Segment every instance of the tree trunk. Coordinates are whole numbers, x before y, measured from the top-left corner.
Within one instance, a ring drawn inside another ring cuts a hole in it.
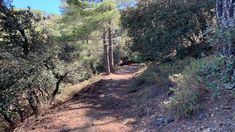
[[[20,121],[23,122],[25,118],[24,117],[24,112],[21,108],[20,104],[19,103],[19,99],[17,98],[16,97],[15,110],[19,115],[20,117]]]
[[[114,66],[114,61],[113,57],[114,59],[113,54],[113,48],[112,35],[112,31],[111,27],[109,28],[108,29],[108,33],[109,47],[109,64],[110,62],[109,66],[112,73],[116,72],[115,71]]]
[[[59,91],[60,85],[64,78],[67,76],[68,72],[64,74],[64,75],[56,77],[58,79],[56,83],[55,90],[53,92],[51,96],[51,99],[50,104],[52,104],[55,99],[56,94],[57,95]]]
[[[27,96],[27,100],[32,110],[34,115],[37,117],[39,113],[38,106],[37,102],[38,104],[38,100],[35,93],[33,91],[29,91]]]
[[[110,66],[109,57],[109,53],[108,46],[106,42],[106,35],[107,37],[106,33],[107,34],[105,30],[103,34],[103,38],[104,52],[104,64],[106,72],[106,74],[110,75],[109,74],[111,73]]]
[[[23,47],[22,45],[24,55],[28,55],[29,51],[30,43],[29,45],[28,39],[26,35],[24,30],[22,29],[17,30],[20,32],[22,37],[23,37]],[[20,26],[19,25],[19,27],[20,27]]]
[[[0,0],[0,8],[2,8],[3,4],[3,0]]]
[[[23,122],[25,118],[24,119],[24,115],[23,112],[24,114],[23,110],[20,109],[20,106],[16,106],[16,111],[19,115],[20,117],[20,121]]]
[[[87,44],[89,44],[89,36],[87,36],[86,41]]]
[[[225,35],[225,37],[229,37],[227,38],[222,38],[225,40],[220,44],[219,48],[221,51],[219,52],[223,54],[222,55],[226,57],[226,59],[224,62],[227,68],[227,74],[229,75],[231,83],[232,81],[233,83],[235,76],[234,78],[235,72],[234,66],[235,67],[234,65],[232,69],[231,67],[230,69],[231,61],[233,61],[234,53],[235,42],[234,41],[232,38],[234,34],[235,20],[235,0],[216,0],[216,8],[217,8],[216,12],[218,23],[219,28],[222,30]],[[229,34],[229,36],[226,36],[226,34]]]
[[[227,32],[226,29],[229,28],[234,28],[235,24],[235,6],[235,0],[217,0],[216,2],[217,14],[216,12],[218,22],[218,26],[225,32]],[[232,52],[232,47],[234,43],[233,44],[232,40],[227,40],[227,42],[223,43],[220,49],[223,55],[228,57],[233,55]]]
[[[224,26],[230,27],[234,27],[235,25],[235,18],[234,20],[235,13],[234,9],[235,5],[234,6],[235,0],[217,0],[216,3],[217,13],[217,17],[219,24],[220,27],[226,27]]]

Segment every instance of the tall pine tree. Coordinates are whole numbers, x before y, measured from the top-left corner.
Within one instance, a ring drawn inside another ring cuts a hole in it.
[[[119,21],[119,12],[117,8],[117,3],[113,0],[102,0],[101,2],[77,1],[71,0],[67,0],[66,2],[67,6],[64,6],[63,10],[65,15],[65,23],[67,20],[67,23],[72,21],[74,26],[73,27],[74,29],[72,33],[68,35],[64,35],[69,39],[76,40],[76,39],[85,40],[89,41],[89,39],[95,39],[100,40],[98,39],[103,39],[104,52],[103,57],[104,55],[104,64],[107,74],[110,74],[111,72],[115,72],[114,70],[113,49],[113,37],[112,33],[117,26]],[[95,38],[91,37],[92,32],[99,32],[98,38]]]

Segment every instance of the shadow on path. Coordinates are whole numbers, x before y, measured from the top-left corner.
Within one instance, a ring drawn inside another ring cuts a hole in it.
[[[76,93],[72,99],[59,105],[54,108],[47,111],[44,115],[39,118],[30,117],[23,125],[20,132],[85,132],[122,132],[133,131],[133,124],[137,120],[132,111],[135,110],[135,105],[132,104],[136,102],[136,99],[131,95],[133,94],[128,93],[128,85],[133,76],[142,66],[136,64],[124,66],[119,69],[116,73],[108,76],[101,76],[101,80],[82,89],[80,92]]]

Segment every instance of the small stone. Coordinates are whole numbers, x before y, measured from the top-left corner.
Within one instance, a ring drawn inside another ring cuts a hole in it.
[[[166,125],[167,124],[171,124],[170,123],[175,121],[175,118],[173,117],[167,117],[165,120]]]
[[[199,111],[198,113],[197,111],[196,118],[198,120],[202,120],[206,118],[207,116],[203,111]]]
[[[99,96],[102,98],[104,98],[106,96],[103,94]]]
[[[220,123],[219,126],[221,127],[225,124],[222,123]]]
[[[153,124],[157,126],[160,126],[164,124],[170,124],[170,123],[175,121],[175,118],[173,117],[155,117],[154,121],[153,119]]]
[[[235,83],[225,83],[224,86],[226,89],[231,90],[235,88]]]
[[[154,124],[157,126],[159,126],[165,123],[165,118],[161,117],[157,118],[156,117]]]
[[[211,128],[207,128],[202,131],[204,132],[211,132],[213,130]]]
[[[214,117],[214,114],[212,112],[210,116],[213,117]]]
[[[143,132],[148,132],[148,129],[146,128],[144,128]]]

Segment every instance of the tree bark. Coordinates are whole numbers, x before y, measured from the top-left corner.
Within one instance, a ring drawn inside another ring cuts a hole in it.
[[[0,8],[2,8],[3,4],[3,0],[0,0]]]
[[[38,100],[35,93],[33,91],[29,91],[27,96],[27,100],[32,110],[34,115],[37,117],[39,113],[38,106]]]
[[[58,79],[56,83],[55,89],[52,94],[51,96],[51,100],[50,103],[51,105],[54,100],[55,100],[55,96],[58,94],[60,86],[60,85],[64,78],[67,76],[68,72],[64,74],[64,75],[56,77]]]
[[[229,76],[232,83],[234,80],[235,69],[234,71],[234,65],[233,68],[229,68],[235,54],[234,51],[235,43],[233,39],[229,37],[231,37],[233,37],[234,33],[231,33],[235,31],[234,29],[235,25],[235,0],[216,0],[216,8],[217,8],[216,12],[218,24],[219,28],[222,30],[225,35],[225,37],[227,37],[229,38],[223,38],[224,40],[219,46],[220,53],[222,53],[222,55],[226,57],[226,60],[224,62],[225,65],[228,69],[227,73]],[[230,34],[228,35],[230,36],[226,36],[226,33]]]
[[[30,43],[29,45],[28,39],[26,35],[24,30],[20,29],[18,31],[20,32],[22,37],[23,37],[23,48],[22,46],[24,55],[28,55],[29,51]]]
[[[228,32],[225,30],[230,29],[235,27],[235,7],[235,0],[216,0],[216,12],[217,17],[218,25],[221,29],[222,30],[224,30],[224,32]],[[222,43],[221,49],[220,53],[221,52],[224,56],[230,57],[228,56],[233,56],[233,53],[232,48],[234,44],[235,43],[231,41],[233,40],[227,40],[226,42]]]
[[[112,35],[112,31],[111,27],[109,28],[108,29],[108,33],[109,47],[109,66],[112,73],[116,72],[115,71],[114,66],[114,61],[113,57],[114,59],[113,54],[113,48]]]
[[[106,74],[110,75],[109,74],[111,73],[110,66],[109,57],[109,53],[108,46],[106,42],[106,35],[107,37],[106,33],[107,34],[105,30],[103,33],[103,39],[104,53],[104,67],[105,65]]]

